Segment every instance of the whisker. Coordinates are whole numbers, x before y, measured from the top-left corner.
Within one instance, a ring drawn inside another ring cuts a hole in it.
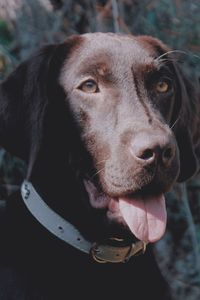
[[[107,157],[106,159],[104,159],[96,163],[96,165],[98,165],[102,163],[107,161]]]
[[[185,51],[179,50],[171,50],[169,51],[168,51],[156,58],[155,60],[159,60],[163,57],[169,54],[174,53],[179,53],[187,55],[188,55],[190,54]]]
[[[188,56],[192,56],[198,59],[200,59],[200,56],[196,54],[189,52],[181,50],[172,50],[168,51],[164,53],[155,59],[156,61],[160,60],[159,61],[163,58],[161,57],[164,57],[169,54],[174,53],[178,53],[183,54]]]
[[[95,173],[92,175],[92,179],[93,178],[103,171],[105,168],[103,166],[103,168],[99,170]]]
[[[159,59],[159,63],[168,62],[174,62],[178,61],[178,58],[172,57],[174,58],[170,57],[172,58],[163,58]]]
[[[170,128],[172,130],[179,120],[180,118],[180,114],[179,117],[178,117]]]

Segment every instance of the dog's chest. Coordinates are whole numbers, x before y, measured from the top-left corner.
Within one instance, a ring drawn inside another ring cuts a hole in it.
[[[60,241],[54,237],[37,223],[21,206],[17,208],[21,211],[16,214],[16,206],[14,206],[8,214],[1,226],[2,232],[1,253],[0,282],[0,300],[6,300],[10,299],[17,300],[24,300],[33,299],[37,300],[44,299],[44,300],[67,299],[68,295],[76,299],[81,295],[90,299],[94,296],[94,291],[103,297],[106,295],[112,297],[123,297],[128,298],[131,293],[140,295],[140,299],[145,299],[146,295],[152,295],[152,299],[160,299],[160,293],[165,290],[165,284],[157,268],[153,257],[149,250],[144,256],[133,258],[128,264],[99,264],[91,260],[89,256],[83,254]],[[142,287],[146,285],[145,289]]]

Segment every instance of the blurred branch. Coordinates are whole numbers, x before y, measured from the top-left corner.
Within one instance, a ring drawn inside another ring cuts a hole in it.
[[[17,16],[23,5],[30,5],[31,2],[28,0],[0,0],[0,17],[8,21],[12,21],[16,20]],[[52,11],[53,7],[50,0],[38,0],[38,1],[48,12]]]
[[[112,0],[112,11],[114,23],[114,31],[116,32],[120,32],[119,16],[119,10],[117,0]]]
[[[110,0],[104,5],[102,5],[98,4],[98,1],[94,1],[96,2],[96,6],[97,18],[96,17],[97,25],[97,31],[101,31],[103,32],[107,31],[106,21],[105,21],[110,15],[110,13],[112,6],[111,0]]]
[[[129,28],[128,25],[127,25],[122,17],[120,17],[119,20],[119,22],[121,30],[122,31],[127,34],[131,34],[132,33]]]

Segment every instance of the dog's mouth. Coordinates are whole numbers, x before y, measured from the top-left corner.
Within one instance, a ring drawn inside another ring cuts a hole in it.
[[[167,217],[164,194],[162,193],[152,196],[145,196],[141,193],[134,196],[127,196],[111,197],[98,189],[92,181],[87,179],[83,181],[88,195],[90,204],[92,208],[100,210],[105,210],[107,218],[111,221],[116,222],[121,225],[127,227],[132,234],[138,239],[147,243],[151,242],[152,243],[157,241],[164,235],[166,227]]]

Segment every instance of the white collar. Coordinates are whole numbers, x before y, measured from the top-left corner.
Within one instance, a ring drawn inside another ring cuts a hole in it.
[[[79,250],[85,253],[89,254],[97,261],[102,263],[106,262],[110,262],[117,263],[127,261],[131,256],[136,255],[140,253],[144,253],[146,248],[146,244],[141,241],[124,246],[123,241],[116,238],[111,238],[104,243],[91,242],[85,239],[79,231],[73,225],[63,218],[49,207],[42,199],[33,186],[31,182],[24,181],[21,187],[21,192],[22,198],[26,206],[33,216],[49,231],[58,238],[69,244]],[[113,240],[115,245],[111,245]],[[116,247],[116,243],[118,244]]]

